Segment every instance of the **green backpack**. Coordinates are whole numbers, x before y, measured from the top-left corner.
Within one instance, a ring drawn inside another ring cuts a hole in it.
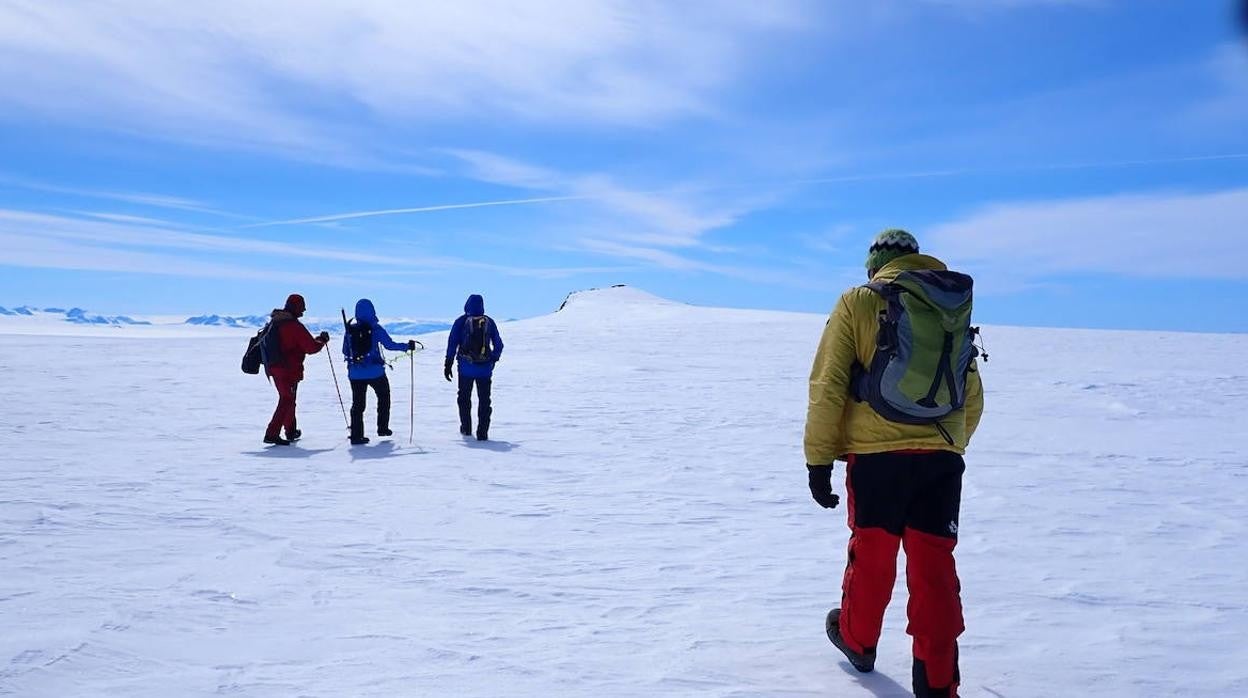
[[[973,341],[979,330],[971,325],[973,279],[968,275],[950,271],[919,270],[902,272],[891,282],[873,282],[865,285],[886,300],[886,308],[880,313],[875,355],[869,368],[856,363],[851,383],[853,396],[858,402],[866,402],[886,420],[907,424],[934,424],[951,446],[953,440],[940,421],[964,406],[966,395],[966,379],[972,361],[979,353]]]

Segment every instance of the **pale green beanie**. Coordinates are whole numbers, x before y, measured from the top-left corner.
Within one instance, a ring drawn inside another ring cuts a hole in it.
[[[902,229],[887,229],[878,234],[870,246],[865,265],[868,270],[878,270],[891,261],[904,255],[918,253],[920,249],[917,241],[913,235]]]

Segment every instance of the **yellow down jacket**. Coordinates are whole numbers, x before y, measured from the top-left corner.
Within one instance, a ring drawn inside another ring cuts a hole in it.
[[[885,300],[867,287],[855,287],[841,296],[826,325],[814,361],[809,381],[809,400],[804,442],[806,462],[811,465],[826,465],[851,453],[863,454],[912,449],[943,450],[963,454],[981,418],[983,407],[982,385],[976,363],[972,361],[966,384],[965,407],[941,421],[954,442],[951,446],[934,426],[901,424],[884,419],[865,402],[856,402],[850,395],[851,368],[856,361],[868,367],[875,354],[879,312],[885,309]],[[920,254],[909,254],[895,259],[878,271],[872,281],[888,281],[909,270],[945,270],[946,266],[935,258]]]

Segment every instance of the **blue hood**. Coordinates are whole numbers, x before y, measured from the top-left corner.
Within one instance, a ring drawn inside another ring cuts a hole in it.
[[[356,320],[370,324],[377,324],[377,315],[373,303],[368,299],[361,299],[356,303],[354,314]]]
[[[485,315],[483,296],[475,294],[468,297],[464,307],[464,311],[467,315],[474,316]]]

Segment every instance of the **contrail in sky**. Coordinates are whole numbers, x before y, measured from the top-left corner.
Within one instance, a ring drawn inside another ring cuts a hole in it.
[[[450,204],[419,207],[364,211],[268,222],[242,226],[248,228],[330,222],[363,218],[404,214],[500,206],[507,206],[582,200],[593,198],[585,196],[556,196],[547,197]]]
[[[801,179],[770,183],[771,186],[786,186],[955,177],[959,176],[1090,169],[1096,169],[1248,159],[1248,152],[1216,155],[1112,161],[1100,161],[957,169],[867,174],[849,174],[838,176]],[[567,195],[532,198],[500,200],[353,212],[257,223],[240,227],[247,228],[323,223],[374,217],[490,207],[528,205],[546,203],[593,200],[603,198],[587,195]],[[633,193],[661,195],[665,190],[652,190]],[[750,188],[768,186],[763,183],[756,183]]]

